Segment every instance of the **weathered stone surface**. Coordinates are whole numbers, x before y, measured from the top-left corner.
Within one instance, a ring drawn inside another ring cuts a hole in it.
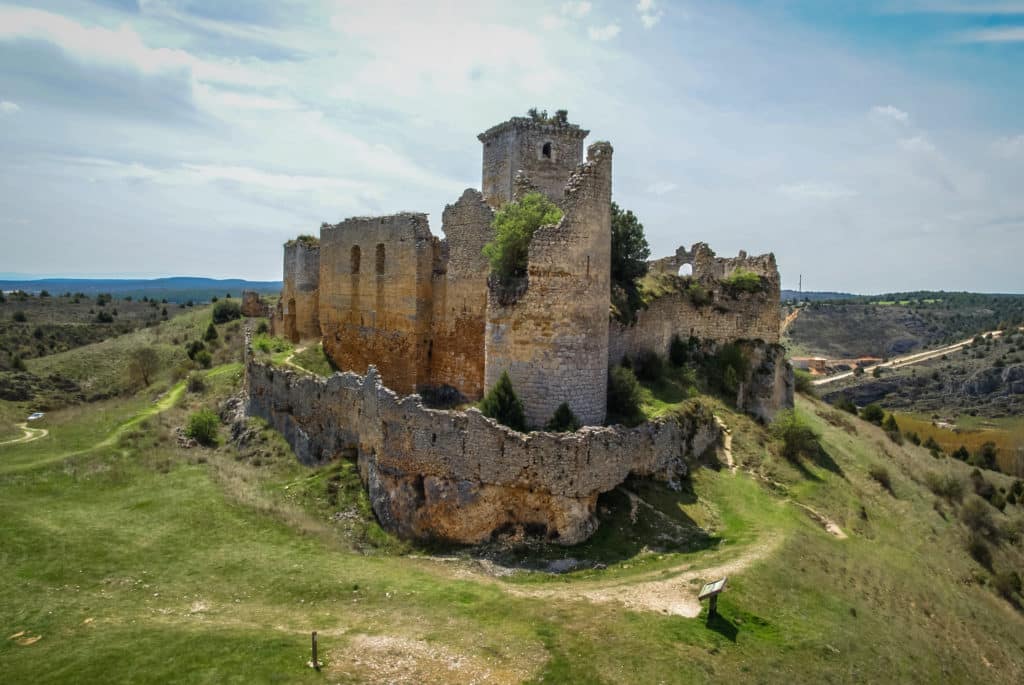
[[[596,529],[595,507],[597,495],[615,487],[632,474],[673,480],[687,473],[687,460],[703,453],[719,439],[719,429],[709,410],[695,404],[686,414],[672,416],[631,429],[619,427],[586,427],[574,433],[518,433],[498,424],[473,409],[465,412],[426,409],[417,396],[400,397],[383,385],[374,367],[364,376],[346,372],[322,379],[250,361],[247,365],[248,414],[264,418],[288,440],[301,462],[312,465],[345,456],[356,457],[381,525],[410,538],[438,538],[471,543],[485,540],[497,533],[519,529],[567,544],[581,542]]]
[[[558,225],[539,227],[530,243],[526,289],[506,304],[493,288],[489,293],[485,342],[485,386],[492,387],[504,371],[508,371],[514,389],[523,402],[528,426],[543,426],[561,403],[566,402],[583,424],[601,424],[606,414],[608,319],[610,296],[610,220],[612,149],[606,142],[589,146],[587,164],[581,165],[569,180],[562,203],[565,214]]]
[[[269,308],[258,292],[246,290],[242,292],[242,298],[241,311],[243,316],[248,317],[264,317],[270,314]]]
[[[749,366],[749,374],[741,380],[736,399],[737,408],[765,423],[770,422],[779,410],[793,408],[795,383],[793,370],[786,358],[785,348],[778,344],[767,344],[760,341],[742,341],[737,343],[743,351]]]
[[[319,305],[320,249],[318,244],[300,240],[293,240],[285,244],[284,251],[283,286],[278,308],[271,320],[272,332],[295,342],[319,338],[321,334],[319,318]]]

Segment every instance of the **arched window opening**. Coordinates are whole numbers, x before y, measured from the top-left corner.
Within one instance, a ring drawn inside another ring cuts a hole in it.
[[[692,276],[693,272],[693,268],[691,264],[688,263],[681,265],[678,271],[678,276],[683,277],[687,277]]]
[[[350,267],[351,274],[357,274],[360,272],[361,258],[361,250],[359,246],[354,246],[351,248]]]
[[[552,146],[551,142],[547,142],[543,144],[542,151],[542,156],[547,159],[552,159]]]
[[[385,247],[383,243],[381,243],[376,246],[376,272],[379,276],[385,273]]]

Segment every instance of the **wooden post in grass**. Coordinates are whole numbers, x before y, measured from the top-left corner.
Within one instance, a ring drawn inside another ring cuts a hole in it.
[[[314,669],[319,670],[320,668],[320,664],[318,660],[317,649],[317,631],[312,631],[311,641],[312,649],[312,658],[311,665]]]
[[[723,578],[704,585],[698,596],[698,601],[709,598],[708,620],[717,615],[717,600],[718,594],[724,590],[727,580],[727,576]]]

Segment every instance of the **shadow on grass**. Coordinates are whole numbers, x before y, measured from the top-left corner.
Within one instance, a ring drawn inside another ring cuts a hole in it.
[[[789,463],[800,472],[801,476],[807,480],[821,482],[822,478],[809,469],[804,462],[805,459],[812,464],[820,468],[830,472],[845,480],[846,478],[844,471],[841,467],[824,448],[820,446],[808,453],[804,453],[798,457],[788,459]]]
[[[711,630],[718,633],[735,644],[739,630],[737,625],[724,617],[719,612],[706,618],[706,627]]]

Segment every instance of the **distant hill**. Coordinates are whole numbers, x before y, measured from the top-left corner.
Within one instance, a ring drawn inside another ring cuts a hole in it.
[[[100,293],[109,293],[120,298],[128,296],[135,298],[145,297],[163,299],[176,303],[189,301],[206,302],[215,297],[223,297],[229,293],[237,298],[243,290],[252,290],[266,294],[277,294],[283,285],[280,281],[249,281],[242,279],[216,279],[197,277],[170,277],[154,279],[66,279],[60,278],[29,280],[0,280],[0,291],[22,290],[34,294],[45,290],[54,295],[70,292],[94,296]]]
[[[855,294],[847,293],[824,291],[808,291],[802,292],[784,289],[781,292],[781,299],[783,302],[790,301],[795,301],[799,302],[808,301],[814,302],[819,301],[846,300],[855,299],[861,296]]]

